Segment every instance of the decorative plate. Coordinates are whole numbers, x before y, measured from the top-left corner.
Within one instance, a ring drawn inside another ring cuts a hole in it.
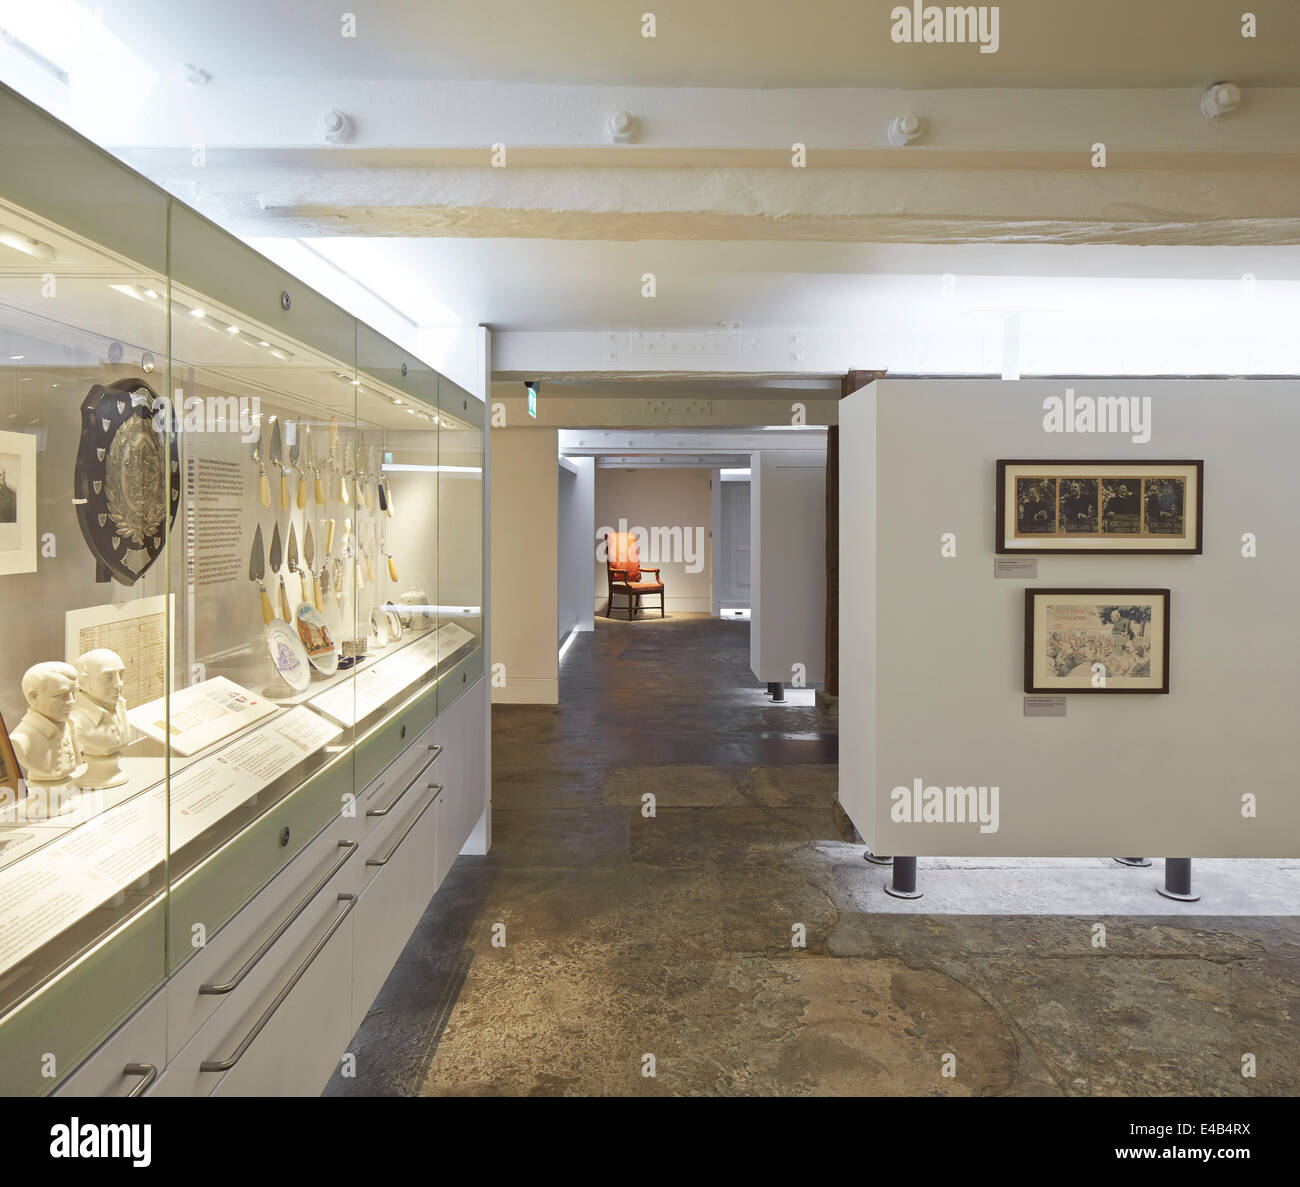
[[[133,585],[163,552],[166,534],[177,513],[180,496],[178,425],[170,405],[141,380],[125,378],[105,387],[94,385],[81,406],[81,434],[74,473],[74,499],[82,535],[96,561],[96,581]]]
[[[392,640],[398,640],[402,637],[403,625],[401,618],[395,606],[390,601],[382,608],[388,628],[389,635]]]
[[[277,617],[266,627],[266,639],[268,650],[278,672],[293,691],[302,692],[308,687],[311,676],[311,668],[308,655],[296,631]]]
[[[298,635],[312,665],[325,674],[334,673],[339,667],[338,651],[330,633],[330,628],[324,616],[309,602],[303,602],[296,607],[295,614]]]
[[[386,613],[377,607],[370,611],[371,636],[377,647],[384,647],[389,641],[389,632]]]

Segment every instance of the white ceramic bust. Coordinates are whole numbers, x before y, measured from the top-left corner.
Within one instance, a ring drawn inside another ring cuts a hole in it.
[[[22,690],[29,708],[9,737],[28,784],[56,783],[76,780],[85,770],[75,726],[69,719],[73,707],[78,681],[77,670],[69,664],[51,661],[37,664],[27,670],[22,678]]]
[[[122,694],[125,666],[120,657],[112,650],[100,648],[86,652],[77,660],[78,686],[71,717],[87,770],[76,782],[83,788],[101,788],[118,786],[128,781],[128,776],[120,770],[119,756],[130,738],[126,701]]]

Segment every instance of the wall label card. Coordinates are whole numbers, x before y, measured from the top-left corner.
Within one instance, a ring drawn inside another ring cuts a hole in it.
[[[1049,695],[1032,695],[1023,697],[1023,717],[1065,717],[1067,710],[1067,698],[1063,696]]]
[[[994,578],[1037,579],[1037,558],[1009,557],[994,557]]]
[[[157,741],[169,744],[176,753],[189,756],[257,721],[276,712],[277,708],[273,703],[252,693],[224,677],[218,677],[173,692],[169,708],[165,697],[130,710],[128,716],[132,725]]]

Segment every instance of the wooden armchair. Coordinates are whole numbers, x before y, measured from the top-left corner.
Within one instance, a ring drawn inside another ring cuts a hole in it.
[[[612,617],[613,601],[616,592],[625,595],[628,600],[627,608],[629,621],[640,611],[642,595],[659,593],[661,618],[664,617],[664,600],[665,590],[658,567],[641,567],[639,560],[637,536],[632,533],[605,533],[605,540],[607,555],[607,578],[609,598],[607,617]],[[643,580],[644,573],[654,573],[654,581]]]

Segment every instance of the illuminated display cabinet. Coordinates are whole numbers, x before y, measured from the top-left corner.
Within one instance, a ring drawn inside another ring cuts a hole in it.
[[[486,812],[486,682],[483,677],[484,423],[482,402],[7,90],[0,96],[0,615],[0,778],[0,1093],[300,1093],[322,1088],[434,890]]]

